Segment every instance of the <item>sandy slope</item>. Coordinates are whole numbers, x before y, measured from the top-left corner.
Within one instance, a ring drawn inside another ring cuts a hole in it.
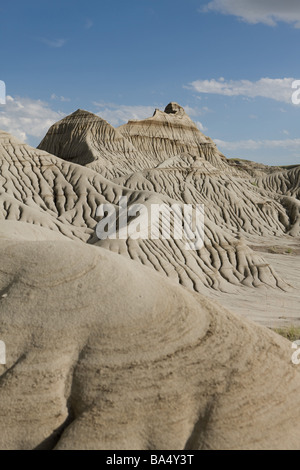
[[[105,250],[74,241],[7,241],[0,244],[0,336],[6,339],[8,354],[7,366],[1,366],[0,397],[0,449],[54,448],[59,449],[241,449],[298,448],[300,439],[299,402],[300,370],[290,362],[291,350],[289,342],[269,331],[235,316],[216,303],[212,303],[202,296],[175,285],[149,269]]]
[[[256,248],[264,258],[286,281],[292,288],[288,293],[281,290],[267,289],[262,288],[251,290],[247,290],[240,288],[235,295],[228,295],[210,291],[210,297],[217,300],[232,311],[242,315],[256,322],[269,327],[288,326],[292,325],[296,326],[300,326],[299,294],[300,290],[300,238],[282,237],[274,237],[263,241],[259,238],[255,238]]]

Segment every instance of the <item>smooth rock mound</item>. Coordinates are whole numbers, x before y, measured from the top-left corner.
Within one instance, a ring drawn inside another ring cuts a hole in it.
[[[3,241],[0,246],[0,311],[1,339],[7,343],[7,365],[0,365],[0,449],[7,449],[187,449],[295,449],[299,447],[300,432],[299,419],[299,369],[291,364],[291,343],[267,330],[234,316],[217,304],[172,283],[150,270],[107,251],[77,242],[50,241]]]

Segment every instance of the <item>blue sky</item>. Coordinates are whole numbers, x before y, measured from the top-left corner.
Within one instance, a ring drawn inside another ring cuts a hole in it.
[[[7,98],[5,106],[0,104],[0,127],[34,146],[38,144],[51,124],[80,107],[98,114],[116,127],[132,118],[143,118],[152,115],[155,107],[163,109],[168,102],[176,101],[183,106],[202,131],[216,141],[220,149],[227,157],[251,159],[269,164],[300,164],[300,133],[299,129],[300,105],[292,104],[292,81],[300,79],[298,48],[300,36],[300,2],[295,0],[173,0],[33,0],[13,0],[0,3],[0,30],[1,52],[0,80],[5,81]]]

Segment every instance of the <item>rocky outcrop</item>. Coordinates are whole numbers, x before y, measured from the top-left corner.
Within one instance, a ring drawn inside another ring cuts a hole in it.
[[[127,196],[129,209],[132,204],[143,204],[150,213],[152,204],[165,204],[170,208],[175,203],[182,204],[184,200],[171,198],[161,192],[154,192],[152,188],[138,188],[130,189],[109,181],[94,171],[65,161],[47,153],[30,147],[19,142],[8,134],[0,132],[0,219],[30,223],[58,232],[72,240],[76,239],[103,247],[155,269],[162,274],[185,286],[197,291],[207,287],[231,293],[235,286],[244,285],[250,287],[264,285],[284,289],[288,287],[262,257],[252,251],[244,241],[219,227],[213,219],[206,218],[204,245],[200,250],[186,250],[184,239],[153,239],[99,240],[94,232],[99,219],[96,214],[99,205],[109,203],[118,206],[120,196]]]
[[[163,112],[157,109],[152,117],[140,121],[132,120],[118,128],[119,132],[128,140],[130,141],[139,152],[146,155],[158,164],[174,156],[187,153],[195,157],[202,157],[218,168],[228,168],[225,157],[221,154],[212,140],[201,132],[185,112],[183,108],[176,103],[170,103]]]
[[[138,152],[129,141],[122,136],[117,129],[113,128],[109,123],[92,113],[80,109],[53,125],[49,130],[44,138],[41,142],[38,148],[63,159],[70,162],[79,164],[95,170],[102,175],[108,177],[114,177],[125,174],[138,168],[143,168],[147,163],[145,157]]]
[[[153,168],[168,158],[187,152],[194,156],[199,156],[205,158],[218,168],[226,168],[230,171],[234,171],[227,165],[225,157],[218,150],[212,140],[204,135],[187,115],[182,107],[175,103],[169,103],[164,112],[156,110],[153,117],[140,121],[131,121],[127,124],[116,129],[99,117],[86,111],[78,110],[52,126],[38,147],[65,160],[86,166],[109,178],[125,175],[146,168]]]
[[[263,188],[275,193],[283,195],[292,197],[300,200],[300,166],[296,166],[289,170],[285,170],[277,171],[269,175],[265,176],[261,176],[255,180],[257,185],[261,188]]]
[[[185,154],[166,160],[154,169],[146,170],[121,177],[114,180],[116,182],[131,189],[153,191],[160,194],[165,194],[171,198],[187,204],[204,204],[206,218],[212,221],[220,229],[231,234],[247,236],[247,234],[274,235],[280,236],[288,232],[294,223],[294,217],[286,211],[286,205],[279,201],[276,195],[270,195],[270,191],[263,188],[263,183],[259,187],[255,180],[234,177],[230,172],[218,169],[202,158]]]

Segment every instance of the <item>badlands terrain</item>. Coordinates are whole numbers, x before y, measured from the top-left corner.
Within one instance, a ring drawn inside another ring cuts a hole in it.
[[[292,364],[292,344],[272,331],[271,327],[300,325],[300,166],[282,168],[225,158],[210,138],[201,133],[179,104],[169,103],[164,111],[156,110],[153,116],[141,121],[131,121],[116,129],[100,117],[80,109],[52,126],[36,150],[0,130],[0,339],[6,343],[6,364],[0,365],[0,449],[300,449],[300,366]],[[127,197],[129,208],[139,203],[150,209],[153,204],[203,205],[205,215],[203,247],[187,251],[184,239],[99,239],[95,230],[101,218],[96,210],[102,204],[112,204],[117,210],[120,197]]]

